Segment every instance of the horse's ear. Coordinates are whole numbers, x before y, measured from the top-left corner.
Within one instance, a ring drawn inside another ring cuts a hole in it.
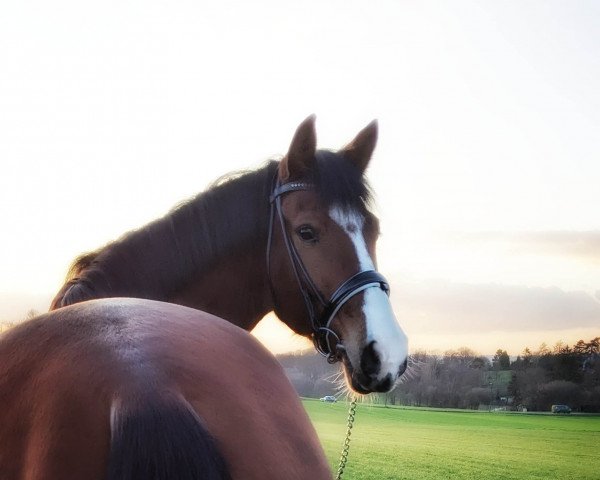
[[[371,158],[377,142],[378,132],[378,125],[377,120],[373,120],[369,125],[359,132],[357,136],[346,146],[341,151],[341,153],[354,163],[358,167],[361,172],[365,171]]]
[[[315,121],[315,115],[311,115],[302,122],[298,127],[296,131],[287,154],[280,163],[279,168],[279,177],[281,181],[301,178],[305,173],[311,169],[315,161],[316,142]]]

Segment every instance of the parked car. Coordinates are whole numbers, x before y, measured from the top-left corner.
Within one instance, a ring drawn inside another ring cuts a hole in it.
[[[333,403],[337,402],[337,400],[335,396],[332,396],[328,395],[330,396],[325,396],[321,398],[320,397],[320,401],[326,402],[330,402]]]
[[[571,409],[569,406],[565,405],[557,404],[559,405],[552,405],[551,410],[552,413],[563,413],[567,414],[571,413]]]

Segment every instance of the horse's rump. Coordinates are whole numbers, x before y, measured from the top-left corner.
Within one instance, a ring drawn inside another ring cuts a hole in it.
[[[248,333],[223,320],[199,311],[171,304],[135,299],[105,299],[78,304],[51,312],[12,329],[0,338],[0,480],[81,479],[96,480],[113,479],[281,479],[331,479],[328,465],[313,428],[297,396],[276,360]]]

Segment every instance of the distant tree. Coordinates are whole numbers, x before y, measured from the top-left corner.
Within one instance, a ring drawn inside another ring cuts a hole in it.
[[[539,356],[544,356],[549,355],[552,353],[545,342],[542,342],[542,343],[539,347],[537,352],[535,353]]]
[[[533,361],[533,355],[529,347],[527,347],[523,350],[522,354],[523,368],[526,369],[532,365]]]
[[[518,355],[515,360],[511,363],[511,369],[515,370],[519,370],[523,369],[523,361],[520,355]]]
[[[480,370],[473,367],[474,360],[478,358],[477,353],[470,349],[464,347],[457,350],[450,350],[445,353],[441,363],[441,374],[438,378],[434,394],[434,406],[447,406],[453,408],[472,408],[468,394],[471,389],[480,385],[482,376]]]
[[[582,401],[584,399],[582,390],[573,382],[562,380],[555,380],[548,383],[541,385],[539,389],[539,398],[538,400],[542,410],[549,411],[552,404],[565,404],[570,406],[575,409],[579,409]]]
[[[582,340],[580,340],[574,345],[573,350],[576,354],[582,355],[587,353],[588,352],[588,348],[587,343]]]
[[[522,404],[523,397],[523,393],[521,390],[522,386],[520,385],[519,378],[519,374],[517,371],[513,371],[510,382],[508,386],[508,392],[509,396],[512,396],[514,400],[514,404],[517,405]]]
[[[488,406],[491,402],[491,396],[490,389],[485,387],[472,387],[467,393],[466,398],[467,408],[476,409],[482,404],[487,404]]]
[[[495,370],[506,370],[510,369],[510,358],[508,354],[505,350],[498,349],[492,360],[492,365]]]
[[[559,340],[554,345],[552,353],[557,354],[569,353],[571,351],[570,347],[561,340]]]
[[[322,357],[315,352],[307,351],[308,352],[293,353],[278,355],[276,357],[279,362],[284,368],[286,374],[300,396],[314,397],[332,394],[335,392],[337,386],[334,381],[339,371],[339,367],[323,361]]]
[[[582,411],[591,413],[596,412],[600,412],[600,385],[585,390],[585,397],[582,403],[581,409]]]
[[[562,340],[558,340],[555,344],[552,350],[553,355],[554,354],[558,354],[561,353],[564,346],[564,342]]]
[[[473,350],[467,347],[461,347],[456,350],[449,350],[444,353],[445,360],[467,366],[471,366],[473,360],[477,357],[477,353]]]
[[[488,369],[491,366],[489,361],[486,357],[480,356],[478,356],[473,359],[470,365],[471,367],[472,368],[480,370]]]
[[[587,348],[587,353],[590,355],[596,355],[600,354],[600,337],[595,337],[595,338],[591,340],[586,344]]]
[[[539,386],[547,382],[547,373],[543,368],[536,366],[532,366],[527,369],[517,372],[509,384],[509,394],[516,397],[514,403],[526,405],[529,410],[536,410],[540,409],[540,404],[538,396]]]
[[[411,404],[418,406],[433,406],[436,401],[439,388],[439,379],[441,375],[443,365],[441,359],[436,355],[427,355],[415,368],[416,375],[398,387],[404,392],[410,393],[411,399]]]
[[[580,356],[570,351],[563,349],[563,353],[556,354],[551,356],[545,360],[550,379],[559,380],[571,381],[577,383],[581,383],[583,376],[582,362]]]

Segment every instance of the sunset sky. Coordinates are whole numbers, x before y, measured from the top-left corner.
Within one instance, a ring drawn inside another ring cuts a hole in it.
[[[265,159],[285,153],[297,124],[311,113],[316,113],[319,147],[338,149],[375,117],[380,121],[380,140],[368,175],[375,190],[382,231],[378,252],[379,268],[390,279],[394,308],[413,349],[444,350],[465,345],[487,354],[501,347],[516,356],[525,346],[592,338],[600,334],[600,1],[316,1],[118,1],[97,3],[55,0],[0,3],[0,174],[1,242],[0,257],[0,321],[22,319],[31,307],[43,312],[61,284],[71,259],[161,215],[226,172],[260,165]],[[258,326],[259,336],[276,352],[307,345],[270,319]]]

